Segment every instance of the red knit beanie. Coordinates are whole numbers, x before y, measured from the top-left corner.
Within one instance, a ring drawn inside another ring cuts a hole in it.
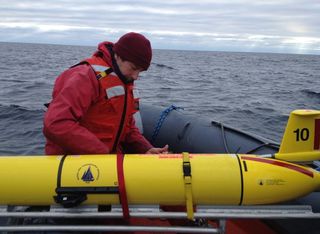
[[[143,68],[141,69],[147,70],[150,65],[152,57],[152,51],[150,41],[142,35],[137,33],[131,32],[122,36],[114,45],[114,52],[118,55],[124,60],[129,61],[133,63],[137,66]]]

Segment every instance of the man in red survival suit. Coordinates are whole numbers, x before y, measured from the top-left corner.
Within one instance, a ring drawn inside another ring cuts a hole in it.
[[[152,51],[150,41],[141,34],[131,32],[124,35],[115,43],[103,42],[98,45],[98,50],[90,57],[66,70],[56,79],[52,95],[52,100],[45,115],[43,131],[46,138],[45,154],[50,155],[79,154],[105,154],[121,152],[125,149],[130,149],[130,153],[168,153],[168,144],[162,148],[155,148],[142,136],[135,124],[134,115],[138,110],[139,106],[138,99],[134,95],[134,81],[138,79],[139,73],[148,69],[151,63]]]

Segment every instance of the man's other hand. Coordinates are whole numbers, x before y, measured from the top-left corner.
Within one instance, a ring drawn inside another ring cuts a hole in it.
[[[152,148],[147,151],[146,154],[166,154],[168,153],[168,149],[169,147],[170,146],[166,145],[162,148]]]

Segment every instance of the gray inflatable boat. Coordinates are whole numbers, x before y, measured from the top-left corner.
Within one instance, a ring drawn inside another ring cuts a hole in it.
[[[184,152],[199,153],[231,153],[252,154],[263,155],[276,153],[279,149],[279,144],[271,140],[241,131],[212,120],[185,114],[183,110],[174,106],[171,106],[167,108],[156,107],[151,105],[141,104],[140,111],[142,122],[138,120],[138,125],[143,132],[144,136],[156,147],[162,147],[166,144],[168,144],[171,152],[178,153]]]

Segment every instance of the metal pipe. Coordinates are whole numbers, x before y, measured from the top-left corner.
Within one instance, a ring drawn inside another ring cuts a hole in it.
[[[113,226],[115,225],[109,226],[74,226],[70,225],[66,226],[33,225],[27,226],[1,226],[0,231],[4,231],[8,232],[19,231],[29,232],[40,231],[61,231],[84,232],[101,232],[99,231],[108,232],[130,232],[134,231],[149,232],[164,232],[187,233],[219,233],[219,229],[213,228],[186,227],[161,227],[139,226]]]
[[[316,219],[320,218],[320,213],[313,213],[310,206],[253,206],[251,207],[229,207],[207,208],[198,208],[194,215],[195,218],[223,219],[234,218],[248,218],[271,219],[298,218],[312,218]],[[73,210],[59,209],[51,211],[38,212],[12,211],[7,211],[3,209],[0,209],[0,217],[7,217],[5,218],[13,217],[30,218],[34,217],[53,218],[123,218],[122,210],[118,210],[109,212],[99,212],[91,210],[84,211],[78,210]],[[144,210],[142,209],[133,209],[130,213],[130,217],[143,218],[161,218],[182,219],[186,219],[188,215],[184,212],[174,212],[152,211],[149,209]]]

